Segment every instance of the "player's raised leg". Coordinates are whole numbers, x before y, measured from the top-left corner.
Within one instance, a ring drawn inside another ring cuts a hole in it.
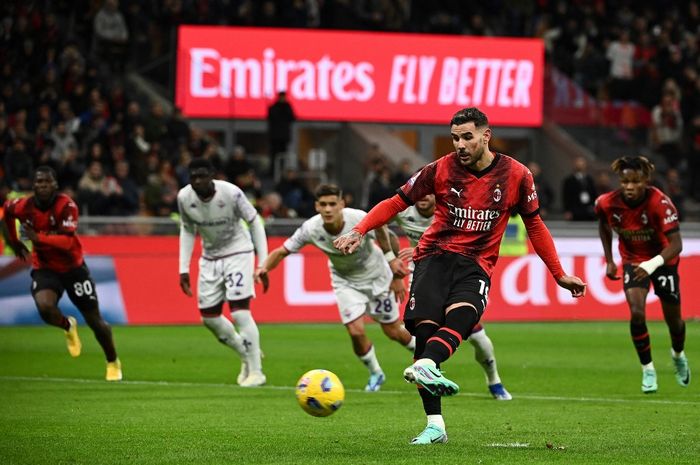
[[[496,400],[511,400],[512,396],[503,385],[498,372],[497,365],[493,343],[489,337],[481,324],[477,324],[474,328],[468,340],[470,344],[474,347],[474,355],[475,359],[482,367],[484,371],[489,391]]]

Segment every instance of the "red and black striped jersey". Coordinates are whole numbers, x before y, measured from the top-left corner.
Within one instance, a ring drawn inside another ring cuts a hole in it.
[[[5,209],[5,220],[11,241],[15,242],[19,240],[14,220],[18,219],[21,225],[28,224],[37,232],[38,240],[33,242],[32,260],[34,269],[47,269],[61,273],[66,272],[79,266],[83,263],[83,254],[81,244],[76,234],[78,222],[78,207],[70,197],[58,193],[53,203],[47,210],[42,210],[36,205],[34,196],[17,199],[6,202]]]
[[[490,166],[479,172],[465,168],[459,161],[457,154],[453,152],[427,165],[399,189],[399,194],[410,206],[427,194],[435,194],[436,204],[434,220],[422,236],[414,253],[414,261],[445,251],[460,254],[474,259],[487,274],[491,274],[498,258],[500,243],[511,213],[518,213],[526,217],[538,214],[539,205],[532,174],[525,166],[507,155],[494,153],[495,157]]]
[[[666,235],[679,230],[678,212],[675,206],[665,194],[655,187],[647,187],[644,198],[638,205],[631,206],[625,202],[621,189],[606,193],[598,197],[595,206],[595,210],[600,219],[608,223],[617,234],[619,239],[619,251],[622,258],[623,264],[637,264],[652,258],[657,255],[668,245],[669,241]],[[667,264],[677,264],[680,258],[676,257]]]

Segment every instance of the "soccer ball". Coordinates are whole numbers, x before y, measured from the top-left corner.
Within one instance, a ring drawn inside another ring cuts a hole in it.
[[[329,416],[339,409],[343,403],[345,395],[344,387],[338,377],[333,373],[327,370],[319,369],[315,369],[309,371],[302,375],[296,385],[296,397],[299,404],[304,411],[312,416],[321,417]]]

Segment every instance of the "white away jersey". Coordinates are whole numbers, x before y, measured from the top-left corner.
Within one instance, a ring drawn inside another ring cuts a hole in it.
[[[181,229],[185,232],[193,235],[198,231],[202,239],[203,256],[210,258],[215,258],[242,252],[250,252],[254,249],[250,234],[240,220],[242,219],[249,223],[255,218],[257,212],[240,188],[228,182],[218,180],[214,180],[215,188],[215,194],[211,199],[205,202],[200,199],[189,184],[178,192],[178,206],[181,218]]]
[[[348,208],[343,209],[344,226],[338,235],[332,235],[324,229],[323,222],[321,215],[316,215],[303,223],[283,245],[290,253],[298,252],[305,244],[313,244],[329,257],[329,266],[334,283],[340,278],[355,283],[364,283],[378,280],[385,281],[387,290],[391,279],[391,272],[380,248],[374,242],[374,234],[369,232],[356,252],[348,255],[343,254],[333,246],[333,241],[339,236],[348,232],[363,219],[366,214],[363,210]]]
[[[425,231],[431,224],[433,220],[433,216],[427,217],[422,216],[418,211],[415,205],[411,205],[405,210],[396,215],[393,220],[404,232],[409,239],[411,247],[415,247],[417,245],[420,238]]]

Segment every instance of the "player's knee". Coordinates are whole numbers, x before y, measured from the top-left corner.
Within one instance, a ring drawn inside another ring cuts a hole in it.
[[[391,340],[399,342],[403,342],[407,340],[410,340],[411,336],[407,329],[400,323],[398,321],[386,325],[382,325],[382,328],[386,336],[390,338]]]
[[[456,332],[461,336],[462,340],[467,339],[471,334],[474,327],[478,322],[480,318],[480,312],[473,305],[462,305],[451,308],[446,316],[445,326]]]
[[[631,315],[630,319],[631,323],[636,324],[643,324],[646,322],[645,313],[642,309],[636,309],[631,308]]]
[[[345,326],[350,337],[354,340],[360,340],[366,337],[364,325],[360,324],[356,324],[356,321]]]
[[[44,300],[37,300],[36,305],[39,312],[42,317],[45,315],[49,315],[55,312],[56,308],[55,303]]]

